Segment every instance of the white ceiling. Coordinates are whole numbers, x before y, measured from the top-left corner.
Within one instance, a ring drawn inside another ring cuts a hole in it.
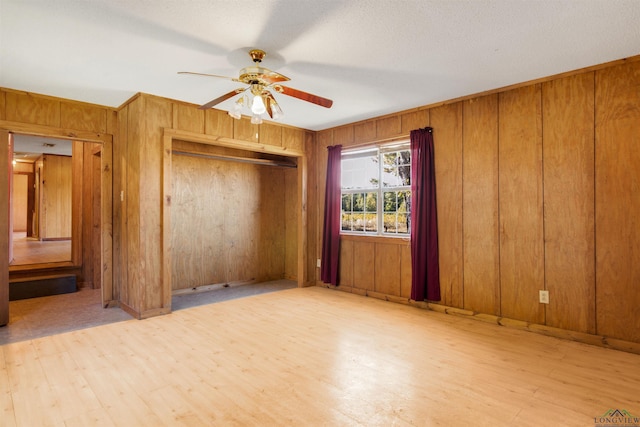
[[[292,78],[288,86],[335,100],[331,110],[282,95],[276,95],[284,111],[283,123],[308,129],[317,130],[459,97],[640,54],[640,0],[259,0],[0,0],[0,86],[114,107],[118,107],[138,91],[201,105],[238,87],[238,83],[223,79],[178,75],[177,71],[191,71],[236,77],[239,69],[251,64],[247,50],[258,47],[268,52],[262,65]],[[216,107],[227,111],[233,105],[234,97]]]

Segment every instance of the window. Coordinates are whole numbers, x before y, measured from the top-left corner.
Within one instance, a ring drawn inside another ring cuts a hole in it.
[[[341,195],[342,199],[341,232],[359,234],[409,236],[410,229],[411,185],[410,187],[411,165],[409,144],[343,152],[341,163]]]

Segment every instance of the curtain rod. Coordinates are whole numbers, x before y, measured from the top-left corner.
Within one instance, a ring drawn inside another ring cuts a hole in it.
[[[274,160],[251,158],[214,154],[209,154],[189,152],[176,150],[171,150],[172,154],[179,155],[203,158],[227,161],[256,164],[266,166],[280,167],[293,168],[297,168],[297,164],[276,161]]]

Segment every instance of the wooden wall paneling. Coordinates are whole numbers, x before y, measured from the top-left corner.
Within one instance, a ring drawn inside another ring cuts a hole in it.
[[[550,302],[546,307],[546,325],[580,332],[595,333],[595,279],[594,188],[594,72],[550,81],[542,84],[543,140],[544,195],[545,288],[550,293]]]
[[[375,244],[371,242],[361,241],[354,241],[353,256],[353,287],[360,289],[374,291],[375,275]]]
[[[463,307],[463,253],[462,230],[462,102],[437,107],[430,111],[430,119],[434,137],[437,210],[441,298],[442,304],[457,307]]]
[[[271,280],[284,278],[285,272],[287,235],[285,222],[288,216],[286,211],[289,207],[286,202],[286,184],[284,168],[258,166],[260,192],[258,206],[258,211],[252,214],[258,217],[259,235],[254,237],[258,239],[258,257],[261,268],[260,275],[260,280]],[[296,216],[294,213],[292,227],[297,225]],[[295,229],[293,243],[297,237],[297,231]],[[294,196],[294,207],[297,203],[297,197]],[[297,261],[297,247],[294,257]]]
[[[278,125],[271,123],[263,122],[259,127],[259,142],[262,144],[266,144],[279,147],[282,146],[282,127]]]
[[[254,142],[258,142],[259,138],[259,125],[255,125],[251,123],[249,118],[243,117],[239,120],[233,120],[234,129],[234,133],[233,138],[235,139]]]
[[[385,295],[396,296],[401,296],[401,283],[400,276],[401,272],[399,268],[401,261],[400,245],[396,243],[375,243],[375,264],[374,269],[375,273],[374,280],[374,291]]]
[[[213,109],[205,110],[205,134],[232,138],[234,130],[234,119],[228,115],[226,111],[222,111]]]
[[[359,143],[364,142],[375,141],[376,137],[376,121],[372,120],[368,120],[370,121],[359,122],[353,125],[354,133],[354,142]]]
[[[315,209],[317,197],[317,185],[316,158],[316,144],[315,133],[309,132],[305,132],[305,153],[304,160],[306,167],[306,185],[299,187],[306,190],[305,210],[306,214],[306,227],[304,231],[306,234],[306,240],[305,245],[307,258],[306,281],[306,285],[316,285],[318,271],[317,264],[318,254],[316,250],[316,237],[318,226],[317,210]]]
[[[4,165],[0,170],[4,171],[0,175],[0,206],[0,326],[6,325],[9,321],[9,272],[8,268],[10,259],[9,248],[10,218],[9,211],[10,207],[9,202],[9,189],[10,181],[9,177],[10,163],[12,160],[9,155],[9,140],[10,134],[6,131],[0,128],[0,165]]]
[[[595,192],[596,238],[596,288],[597,334],[640,343],[640,293],[637,288],[640,281],[640,222],[640,198],[637,193],[640,187],[640,81],[640,62],[634,62],[596,71],[596,151],[596,188]]]
[[[464,309],[495,315],[500,315],[499,230],[498,213],[498,96],[494,94],[463,102],[463,231],[464,253]]]
[[[102,293],[102,300],[104,305],[108,306],[119,299],[118,287],[114,282],[115,278],[114,271],[115,256],[114,247],[114,216],[116,212],[115,205],[115,197],[119,200],[119,195],[114,197],[114,185],[116,178],[114,171],[113,140],[118,137],[117,132],[117,115],[113,111],[108,114],[107,128],[109,133],[112,137],[103,143],[101,149],[101,184],[100,195],[101,242],[102,248],[100,260]]]
[[[412,268],[411,263],[411,250],[409,242],[400,246],[400,296],[404,298],[410,299],[411,295]]]
[[[123,221],[125,230],[123,243],[126,247],[126,287],[122,288],[122,302],[126,310],[135,317],[140,318],[143,305],[144,287],[144,278],[142,270],[142,255],[140,245],[140,226],[142,211],[140,202],[141,190],[141,177],[140,173],[141,163],[144,159],[144,154],[140,147],[145,130],[144,121],[144,109],[147,97],[140,96],[128,104],[126,152],[124,154],[123,162],[126,168],[125,172]]]
[[[290,185],[295,188],[294,201],[290,201],[295,211],[294,218],[296,222],[296,227],[295,251],[297,255],[296,264],[297,269],[296,276],[298,287],[308,286],[309,280],[309,272],[313,270],[309,267],[308,244],[308,233],[309,229],[308,220],[308,169],[306,156],[301,156],[296,159],[297,169],[294,175],[295,180],[289,180],[287,185]],[[291,223],[287,222],[287,226],[291,229]],[[289,252],[293,251],[291,247],[287,246]]]
[[[73,178],[72,157],[68,156],[46,154],[42,157],[44,161],[42,183],[43,208],[40,219],[44,224],[44,232],[41,239],[67,239],[72,237],[72,184]]]
[[[400,114],[375,120],[376,128],[376,138],[380,140],[381,139],[391,138],[400,136],[402,131],[402,120]]]
[[[354,125],[349,125],[336,128],[333,131],[333,138],[332,143],[327,145],[342,145],[344,149],[355,142]]]
[[[145,133],[140,142],[141,157],[140,162],[140,237],[140,243],[144,292],[143,316],[154,315],[170,310],[171,298],[170,284],[163,281],[163,254],[161,244],[163,240],[162,227],[164,142],[164,128],[171,128],[172,120],[172,103],[165,99],[157,97],[145,96]]]
[[[103,107],[74,102],[63,102],[60,102],[60,127],[67,129],[74,129],[104,133],[107,131],[107,109]]]
[[[225,262],[225,212],[232,201],[225,203],[225,174],[232,163],[190,156],[172,155],[171,160],[171,217],[169,226],[171,230],[171,281],[173,290],[190,288],[199,286],[226,282]],[[231,210],[235,213],[240,207],[234,204]]]
[[[305,263],[305,259],[299,259],[298,246],[298,236],[299,232],[298,227],[299,204],[298,169],[289,168],[282,170],[284,181],[283,186],[280,190],[284,192],[284,202],[282,206],[284,209],[284,217],[283,221],[284,229],[284,278],[292,280],[298,280],[298,262]],[[304,283],[304,277],[301,277],[301,283]]]
[[[408,112],[401,115],[401,135],[409,135],[411,130],[413,130],[426,127],[430,125],[430,117],[428,109],[419,110]]]
[[[340,242],[339,274],[338,280],[339,286],[346,287],[354,287],[354,241],[348,239],[342,238]],[[317,280],[320,280],[319,275]]]
[[[113,180],[113,223],[113,278],[112,301],[128,301],[126,294],[128,288],[127,281],[127,241],[127,201],[128,197],[127,188],[127,165],[129,161],[127,157],[129,142],[129,131],[128,127],[129,117],[129,105],[127,104],[117,112],[118,119],[117,132],[112,145],[113,170],[112,174]],[[105,300],[109,297],[105,289],[103,289]]]
[[[305,130],[286,127],[280,127],[281,133],[282,147],[292,149],[299,151],[304,152],[306,151],[305,142],[308,137],[307,135],[314,135],[310,132],[303,131]]]
[[[11,121],[49,126],[56,127],[60,127],[60,101],[46,97],[42,97],[32,94],[23,92],[5,91],[6,121]]]
[[[85,168],[90,168],[92,177],[92,187],[90,203],[91,207],[89,214],[85,221],[90,223],[91,233],[89,244],[93,247],[93,256],[85,262],[92,264],[92,288],[97,289],[102,288],[102,273],[104,250],[105,249],[102,240],[102,217],[102,191],[101,184],[102,180],[101,155],[101,144],[87,144],[86,148],[90,148],[91,156],[88,163],[85,163]]]
[[[505,92],[499,94],[499,209],[501,240],[500,253],[501,315],[508,318],[527,321],[540,324],[544,324],[544,308],[538,301],[538,291],[544,287],[544,258],[542,202],[542,166],[541,101],[540,85],[533,85]]]
[[[6,120],[6,93],[4,90],[0,89],[0,120]]]
[[[175,102],[173,104],[173,128],[175,129],[197,133],[205,133],[205,110],[200,110],[194,105],[187,105]]]

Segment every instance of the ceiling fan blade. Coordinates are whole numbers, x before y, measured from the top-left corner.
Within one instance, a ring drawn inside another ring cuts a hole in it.
[[[236,78],[225,76],[211,74],[201,73],[191,72],[185,71],[181,71],[177,73],[180,74],[184,74],[200,76],[211,77],[220,78],[230,80],[237,82],[241,81]]]
[[[219,97],[199,107],[199,109],[205,110],[210,108],[236,95],[245,91],[247,89],[245,88],[240,88],[234,90]]]
[[[276,83],[290,80],[291,79],[281,74],[274,71],[268,70],[269,71],[268,73],[264,73],[261,77],[266,81],[269,83]]]
[[[328,108],[332,106],[333,102],[332,100],[315,95],[295,89],[288,87],[282,86],[278,87],[282,90],[277,90],[281,93],[309,102]]]
[[[267,112],[269,116],[273,119],[273,113],[272,104],[275,103],[275,100],[270,92],[266,91],[263,92],[265,99],[265,103]]]

